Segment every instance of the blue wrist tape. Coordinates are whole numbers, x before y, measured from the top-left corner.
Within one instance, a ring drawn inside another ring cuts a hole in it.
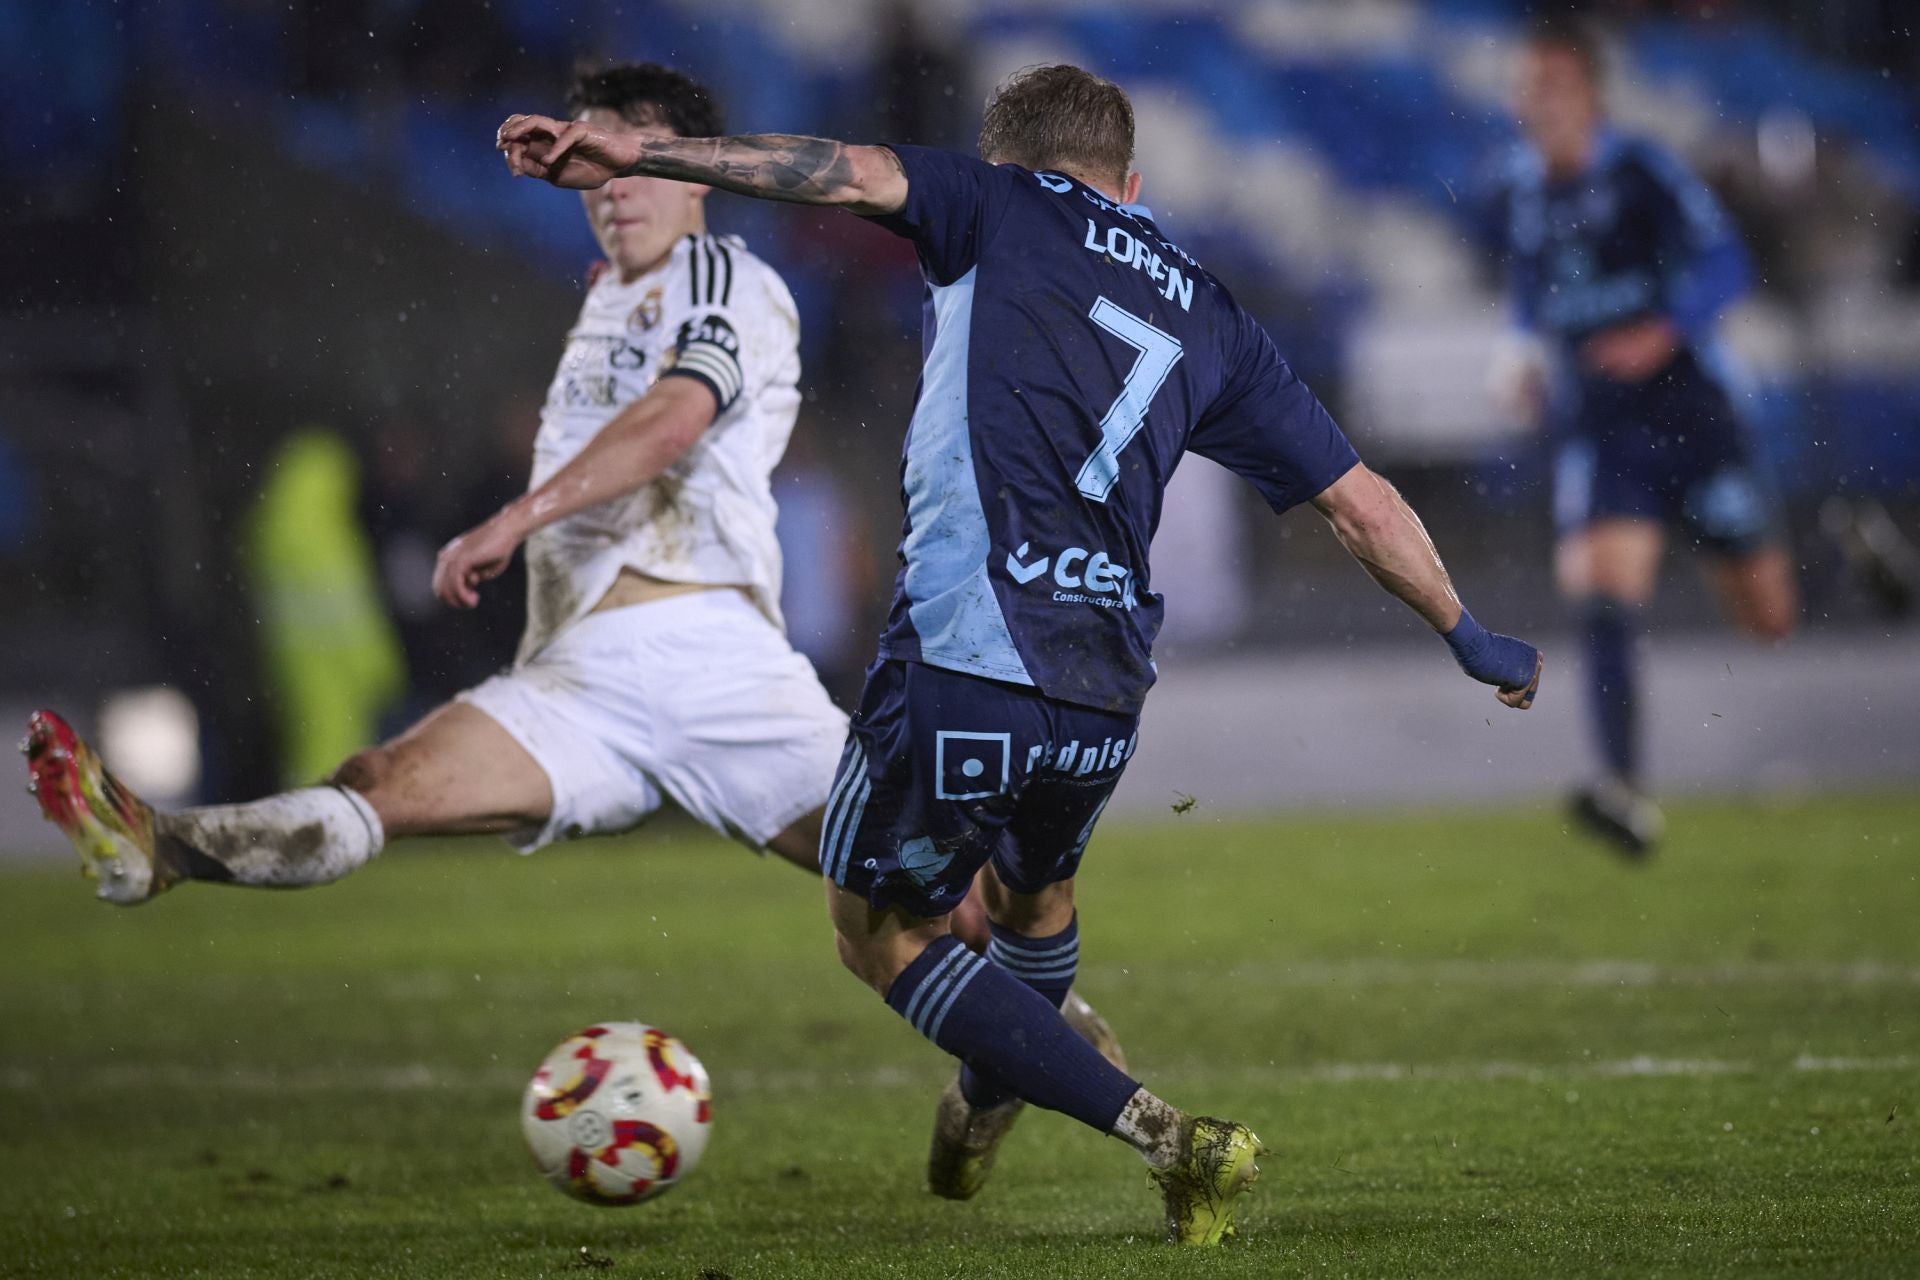
[[[1489,639],[1490,633],[1476,621],[1463,606],[1458,622],[1443,637],[1456,659],[1464,666],[1468,664],[1471,657],[1476,654]]]

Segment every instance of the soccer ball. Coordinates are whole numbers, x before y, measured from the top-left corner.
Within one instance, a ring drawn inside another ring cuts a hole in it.
[[[555,1187],[578,1199],[597,1205],[626,1205],[640,1202],[675,1186],[699,1163],[710,1133],[710,1091],[707,1070],[683,1043],[652,1027],[636,1022],[607,1022],[578,1031],[548,1054],[525,1091],[521,1111],[523,1131],[538,1168]]]

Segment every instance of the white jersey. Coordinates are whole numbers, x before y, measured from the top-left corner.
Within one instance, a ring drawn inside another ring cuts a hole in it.
[[[697,443],[659,478],[637,491],[544,526],[527,540],[528,618],[518,657],[524,663],[595,606],[625,567],[668,582],[740,586],[776,627],[783,627],[778,605],[782,569],[769,476],[787,446],[800,403],[797,309],[781,278],[736,238],[692,234],[677,243],[663,266],[629,283],[608,270],[589,291],[547,396],[535,448],[532,487],[537,487],[577,455],[613,417],[666,374],[696,377],[713,389],[721,411]]]

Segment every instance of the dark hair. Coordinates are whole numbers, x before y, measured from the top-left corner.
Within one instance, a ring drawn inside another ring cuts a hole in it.
[[[1060,64],[1033,66],[1017,71],[997,88],[987,102],[979,142],[980,156],[992,162],[1011,162],[1030,169],[1069,169],[1091,177],[1124,179],[1132,166],[1134,147],[1134,115],[1126,94],[1114,83],[1077,67]]]
[[[710,89],[677,70],[656,63],[632,63],[578,71],[568,94],[566,108],[569,118],[591,108],[609,109],[632,125],[664,125],[682,137],[711,137],[723,134],[723,116]]]
[[[1580,62],[1589,80],[1598,87],[1605,77],[1605,39],[1591,22],[1576,17],[1556,16],[1537,20],[1527,29],[1526,44],[1532,48],[1564,51]]]

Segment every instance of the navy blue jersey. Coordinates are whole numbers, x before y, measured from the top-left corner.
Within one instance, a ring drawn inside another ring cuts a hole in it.
[[[1704,341],[1717,314],[1748,287],[1752,269],[1733,227],[1710,190],[1666,152],[1649,141],[1602,132],[1586,172],[1567,180],[1550,180],[1537,153],[1524,147],[1515,152],[1491,204],[1489,232],[1508,260],[1510,289],[1518,319],[1526,327],[1566,346],[1614,325],[1657,316],[1670,317],[1694,342]]]
[[[1150,651],[1163,615],[1147,562],[1166,484],[1186,450],[1211,458],[1250,480],[1277,512],[1317,495],[1358,461],[1354,451],[1322,406],[1280,357],[1269,338],[1207,271],[1142,217],[1069,177],[928,149],[896,146],[910,185],[903,209],[874,220],[914,242],[926,281],[925,362],[901,470],[906,514],[895,597],[880,654],[1033,687],[1049,698],[1107,710],[1136,712],[1154,678]]]

